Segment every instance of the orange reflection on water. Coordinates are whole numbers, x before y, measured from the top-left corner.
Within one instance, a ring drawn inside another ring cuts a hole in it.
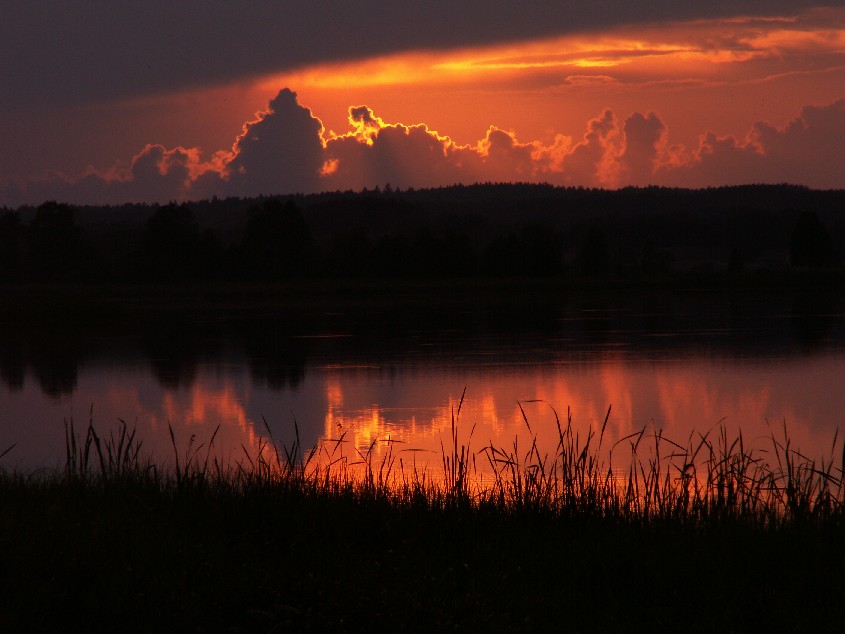
[[[654,445],[649,439],[658,433],[682,446],[695,445],[703,435],[713,441],[723,426],[730,440],[742,433],[744,445],[773,458],[773,439],[783,443],[786,432],[793,448],[814,459],[829,458],[837,422],[836,403],[827,402],[812,391],[824,392],[831,387],[818,378],[835,376],[840,360],[796,360],[787,368],[775,363],[736,365],[722,361],[682,359],[627,361],[615,353],[597,354],[590,364],[559,365],[530,371],[470,372],[466,397],[461,405],[461,391],[444,389],[441,381],[414,381],[407,402],[396,403],[396,393],[383,392],[360,379],[339,373],[326,380],[327,409],[324,420],[323,439],[335,439],[345,433],[347,457],[353,447],[364,453],[372,446],[371,463],[378,466],[389,450],[408,474],[411,463],[434,478],[442,475],[443,457],[451,454],[453,412],[457,423],[457,446],[469,445],[479,476],[491,472],[483,450],[490,445],[521,457],[535,439],[539,453],[553,459],[559,441],[558,424],[565,428],[569,414],[582,447],[589,434],[594,432],[593,448],[609,410],[600,459],[610,461],[614,446],[614,468],[627,468],[630,452],[625,437],[645,430],[644,452]],[[403,390],[401,379],[390,390]],[[356,394],[366,385],[363,397]]]
[[[229,382],[214,385],[198,380],[188,389],[168,389],[162,394],[160,403],[141,403],[138,399],[135,409],[139,414],[139,422],[144,426],[149,425],[149,437],[146,432],[141,436],[154,447],[156,457],[173,457],[174,443],[181,458],[199,449],[199,456],[204,459],[206,455],[217,457],[227,463],[231,463],[246,459],[244,450],[254,457],[266,440],[266,432],[262,427],[256,430],[255,422],[247,413],[243,397],[236,386]],[[169,437],[172,428],[175,440]]]
[[[224,419],[236,422],[240,428],[246,431],[252,427],[248,422],[242,403],[235,393],[233,387],[228,384],[216,389],[197,384],[191,387],[186,399],[179,399],[176,392],[170,391],[166,393],[163,402],[163,412],[169,420],[182,420],[186,426],[206,425],[207,421]]]
[[[416,466],[436,478],[443,474],[442,457],[451,452],[453,413],[456,420],[458,445],[469,445],[480,474],[489,471],[483,449],[489,445],[512,452],[516,438],[521,453],[536,439],[540,455],[554,455],[558,440],[557,421],[565,426],[570,413],[574,432],[583,443],[590,431],[597,433],[612,405],[603,443],[603,459],[612,446],[633,432],[657,433],[682,445],[709,432],[711,441],[722,425],[732,439],[741,431],[745,444],[770,451],[773,437],[784,440],[784,423],[793,448],[812,458],[830,458],[833,438],[845,410],[840,380],[845,372],[845,356],[841,352],[749,359],[695,357],[635,358],[620,350],[566,354],[544,362],[507,361],[477,364],[465,356],[446,367],[435,364],[312,368],[298,387],[280,390],[253,383],[245,373],[200,370],[189,387],[163,387],[140,368],[80,373],[78,391],[65,399],[44,399],[32,381],[18,391],[4,394],[4,416],[0,423],[0,441],[18,446],[5,459],[26,466],[60,466],[64,458],[62,419],[75,418],[76,430],[83,430],[94,402],[93,421],[99,433],[106,436],[123,418],[143,442],[143,453],[163,465],[172,464],[174,453],[169,432],[172,426],[180,456],[191,446],[207,445],[219,425],[213,453],[230,464],[245,460],[244,447],[253,457],[259,446],[270,440],[261,417],[267,416],[274,430],[273,440],[290,447],[295,419],[305,453],[318,443],[333,444],[349,463],[357,461],[372,447],[371,461],[376,467],[389,450],[407,474]],[[613,456],[627,462],[627,442]]]

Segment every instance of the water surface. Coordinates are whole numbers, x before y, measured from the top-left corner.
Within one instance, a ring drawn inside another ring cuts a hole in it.
[[[786,425],[792,446],[813,457],[828,456],[845,408],[845,317],[837,300],[826,293],[757,294],[713,292],[528,295],[509,300],[493,293],[482,297],[389,293],[352,301],[321,298],[292,306],[243,306],[227,301],[209,306],[166,304],[135,318],[89,326],[45,320],[24,326],[8,321],[0,346],[0,451],[15,443],[1,464],[21,469],[60,468],[65,458],[64,423],[71,420],[81,429],[91,420],[106,435],[124,420],[144,440],[144,450],[161,462],[172,462],[171,425],[181,453],[210,439],[216,427],[215,453],[226,460],[238,460],[268,438],[290,445],[297,427],[304,447],[328,441],[334,452],[353,462],[369,452],[378,457],[391,446],[398,464],[441,472],[441,446],[450,443],[452,419],[466,390],[458,421],[459,439],[478,451],[486,445],[526,447],[535,435],[543,451],[553,451],[557,438],[555,414],[565,421],[568,412],[580,434],[600,428],[610,407],[605,446],[645,427],[685,444],[690,435],[726,428],[730,435],[742,431],[746,442],[767,450]]]

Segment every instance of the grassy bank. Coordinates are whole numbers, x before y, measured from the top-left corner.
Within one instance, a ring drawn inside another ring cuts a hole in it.
[[[68,424],[65,471],[0,475],[1,631],[366,631],[632,631],[816,631],[841,624],[840,602],[845,590],[845,518],[843,514],[842,453],[817,463],[792,450],[787,437],[772,438],[769,450],[748,449],[740,437],[696,435],[683,444],[641,433],[623,440],[613,449],[625,460],[607,464],[602,429],[580,436],[566,417],[560,417],[558,451],[542,456],[531,443],[522,449],[460,445],[456,428],[438,474],[401,471],[391,454],[376,460],[363,451],[355,462],[334,461],[331,442],[312,453],[271,444],[234,466],[215,461],[212,437],[200,445],[174,449],[173,463],[164,469],[143,459],[143,446],[125,426],[103,437],[92,426],[80,433]],[[472,467],[484,460],[495,475],[479,484]]]

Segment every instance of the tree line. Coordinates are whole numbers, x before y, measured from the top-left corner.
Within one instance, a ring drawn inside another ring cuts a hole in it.
[[[838,266],[845,241],[845,192],[819,192],[788,186],[757,186],[694,191],[652,188],[611,191],[531,185],[486,185],[402,192],[389,187],[363,192],[338,192],[315,195],[198,201],[193,203],[95,208],[48,201],[36,207],[0,210],[0,280],[4,283],[55,283],[72,282],[161,283],[223,280],[272,282],[308,278],[440,278],[520,276],[567,276],[573,278],[659,277],[692,270],[733,273],[748,269],[795,267],[821,269]]]

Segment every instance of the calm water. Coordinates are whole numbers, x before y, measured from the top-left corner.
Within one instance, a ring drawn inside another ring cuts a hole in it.
[[[521,297],[516,301],[469,297],[381,296],[358,301],[309,300],[306,304],[257,310],[254,305],[168,306],[116,324],[62,327],[49,320],[34,325],[6,324],[0,349],[0,451],[16,443],[1,464],[24,469],[61,467],[64,460],[64,421],[73,418],[77,426],[86,426],[90,415],[102,434],[116,428],[120,419],[136,427],[146,449],[163,463],[173,458],[167,424],[173,425],[180,448],[208,440],[218,425],[217,454],[238,460],[267,436],[264,420],[278,441],[291,443],[296,420],[304,446],[343,436],[338,452],[351,459],[372,446],[378,454],[391,444],[404,465],[418,464],[440,473],[441,442],[448,446],[453,411],[466,387],[466,396],[459,420],[460,438],[478,449],[487,444],[509,447],[517,437],[522,447],[534,433],[542,446],[552,450],[556,437],[553,407],[564,419],[569,408],[576,429],[599,428],[610,405],[609,443],[646,426],[683,443],[694,430],[705,432],[724,424],[731,435],[741,428],[747,443],[767,449],[772,429],[780,438],[785,421],[793,446],[812,456],[829,456],[834,433],[845,421],[845,314],[838,300],[825,294],[742,296],[694,293],[647,295],[631,293],[620,296]],[[530,433],[517,403],[521,402],[531,428]]]

